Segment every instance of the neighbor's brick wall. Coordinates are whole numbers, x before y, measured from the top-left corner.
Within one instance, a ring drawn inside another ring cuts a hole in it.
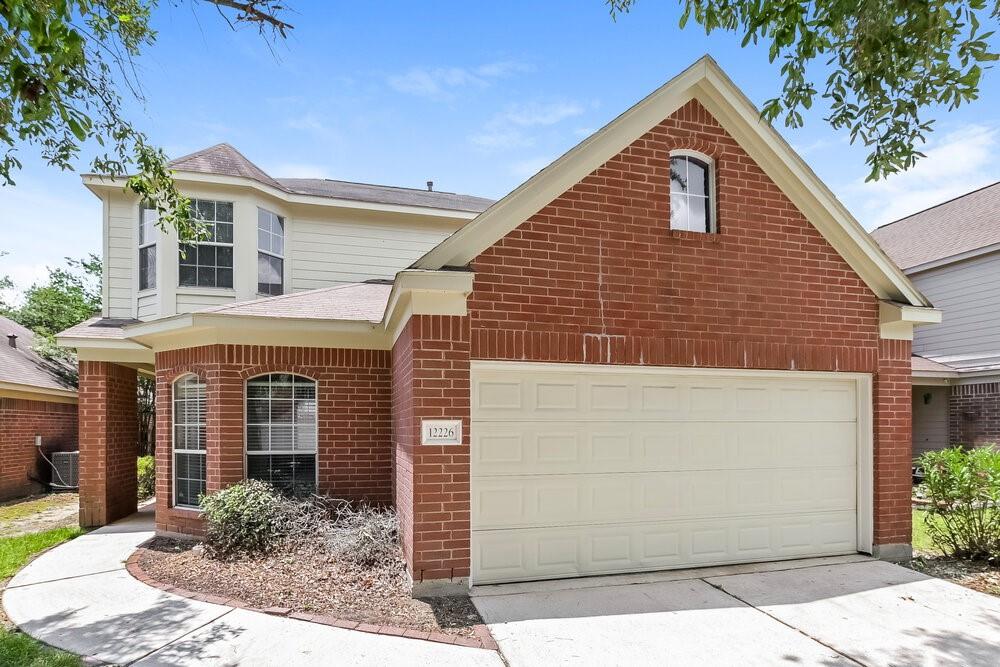
[[[874,375],[876,434],[876,544],[909,543],[910,461],[910,342],[879,340],[878,299],[845,261],[699,103],[691,102],[526,221],[474,260],[475,288],[470,300],[472,358],[590,363],[867,372]],[[695,149],[715,158],[718,235],[669,230],[669,152],[673,149]]]
[[[199,534],[203,527],[196,511],[171,507],[172,382],[186,373],[195,373],[206,382],[207,491],[217,490],[244,479],[244,390],[246,378],[269,373],[293,373],[317,380],[318,450],[318,489],[322,493],[336,497],[380,503],[391,503],[391,404],[390,353],[386,351],[254,346],[214,345],[158,353],[155,360],[157,376],[157,442],[165,444],[157,448],[157,529],[164,531]]]
[[[137,374],[135,369],[107,362],[81,361],[79,365],[79,381],[78,404],[79,420],[80,522],[82,526],[101,526],[134,513],[137,508],[137,473],[136,462],[138,450],[137,390]]]
[[[470,463],[469,440],[470,382],[470,333],[468,317],[440,316],[413,316],[394,345],[394,437],[397,473],[396,494],[404,552],[414,582],[469,577],[470,547]],[[463,441],[461,445],[420,445],[422,419],[461,419],[463,423]]]
[[[949,431],[951,444],[978,445],[989,443],[1000,443],[1000,382],[988,382],[979,384],[959,385],[951,387],[949,403]]]
[[[50,467],[41,460],[35,445],[35,435],[42,436],[43,451],[49,456],[54,451],[68,451],[76,449],[78,430],[77,405],[73,403],[63,403],[12,398],[0,398],[0,501],[42,491],[45,487],[30,479],[29,475],[37,479],[50,480]]]

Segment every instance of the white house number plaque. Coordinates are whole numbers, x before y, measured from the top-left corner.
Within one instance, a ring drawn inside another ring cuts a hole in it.
[[[422,432],[421,445],[460,445],[462,442],[462,420],[422,420]]]

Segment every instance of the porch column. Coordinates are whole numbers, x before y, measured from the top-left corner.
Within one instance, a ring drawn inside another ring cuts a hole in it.
[[[879,360],[874,385],[874,428],[875,432],[874,467],[874,555],[885,560],[896,561],[908,560],[912,555],[911,539],[912,529],[911,499],[912,493],[912,409],[911,341],[880,339],[879,344]]]
[[[446,594],[466,588],[470,571],[470,326],[469,317],[418,315],[411,317],[393,348],[393,420],[395,455],[395,492],[404,552],[414,584],[414,595]],[[421,422],[425,419],[462,420],[462,444],[421,445]]]
[[[104,526],[137,511],[137,465],[138,443],[137,390],[137,372],[132,368],[108,362],[81,361],[79,365],[79,463],[80,525],[86,527]]]

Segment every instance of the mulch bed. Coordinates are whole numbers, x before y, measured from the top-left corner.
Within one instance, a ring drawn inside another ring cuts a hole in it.
[[[946,580],[991,595],[1000,596],[1000,567],[981,561],[973,561],[948,558],[926,552],[917,552],[913,560],[908,563],[910,568],[930,576]]]
[[[158,537],[141,546],[132,560],[149,579],[181,589],[234,601],[243,606],[264,610],[279,609],[283,615],[317,615],[359,623],[362,630],[382,629],[382,634],[401,634],[401,628],[429,634],[431,639],[488,647],[492,642],[475,607],[466,595],[414,600],[402,559],[396,567],[367,570],[339,562],[332,556],[313,549],[281,551],[263,556],[224,561],[211,559],[194,549],[195,542]]]

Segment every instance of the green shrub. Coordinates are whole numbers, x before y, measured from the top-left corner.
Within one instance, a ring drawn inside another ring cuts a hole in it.
[[[959,447],[926,453],[920,457],[919,464],[924,472],[922,491],[930,502],[925,521],[928,533],[936,547],[946,555],[972,559],[999,559],[1000,555],[1000,451],[994,444],[967,450]]]
[[[137,464],[138,486],[138,497],[140,500],[148,498],[155,494],[155,458],[151,455],[137,457]]]
[[[223,558],[244,554],[265,552],[276,546],[283,536],[280,528],[285,500],[271,485],[255,480],[247,480],[201,498],[201,505],[206,523],[205,549],[212,557]]]

